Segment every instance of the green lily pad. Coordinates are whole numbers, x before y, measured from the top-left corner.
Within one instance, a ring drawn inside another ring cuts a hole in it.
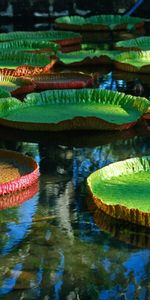
[[[115,43],[115,48],[123,50],[150,50],[150,36],[145,36],[141,37],[133,39],[126,40],[122,41],[117,41],[119,42]]]
[[[131,30],[141,26],[143,26],[145,21],[148,21],[148,19],[139,18],[127,16],[113,15],[100,15],[88,17],[83,17],[79,16],[75,15],[77,16],[69,16],[59,17],[55,19],[55,26],[58,28],[74,30],[120,30],[124,29]]]
[[[136,72],[149,73],[150,71],[150,51],[128,51],[130,52],[125,52],[121,54],[116,55],[115,60],[115,64],[116,68],[126,71],[132,72]]]
[[[110,45],[107,44],[109,43],[102,43],[94,42],[96,43],[92,42],[94,43],[90,42],[86,42],[88,43],[82,43],[81,46],[81,50],[108,50],[110,49]]]
[[[109,215],[105,213],[99,208],[96,205],[90,197],[87,202],[88,208],[94,219],[94,223],[103,231],[107,233],[118,240],[120,240],[137,248],[150,249],[150,237],[149,228],[147,227],[141,226],[137,224],[126,222],[122,220],[114,218]]]
[[[102,50],[81,50],[79,51],[74,51],[70,53],[66,53],[58,52],[57,54],[59,61],[57,62],[63,64],[67,65],[72,64],[72,65],[91,64],[104,63],[102,64],[108,63],[112,63],[112,62],[115,58],[116,55],[121,52],[116,51]]]
[[[112,129],[116,130],[127,129],[134,125],[137,121],[147,110],[150,102],[144,98],[133,96],[107,90],[91,89],[82,89],[76,90],[70,89],[72,90],[58,90],[46,91],[39,93],[28,94],[23,103],[14,98],[8,98],[5,100],[1,99],[0,104],[0,122],[2,125],[31,130],[42,130],[59,131],[77,129],[83,130],[92,129],[107,130]]]
[[[47,73],[52,68],[56,61],[56,59],[54,58],[50,58],[48,54],[47,53],[43,54],[33,53],[28,52],[28,53],[22,51],[12,50],[1,50],[0,53],[0,69],[2,69],[2,71],[7,71],[9,75],[20,77],[21,76],[29,76],[36,75],[42,73]]]
[[[123,219],[135,223],[146,226],[150,226],[150,203],[149,199],[150,191],[150,187],[149,183],[150,179],[150,156],[146,156],[141,158],[135,158],[129,159],[115,163],[109,165],[95,172],[89,176],[87,180],[89,188],[98,207],[99,207],[106,213],[118,219]]]
[[[20,66],[26,65],[34,67],[43,67],[49,64],[50,64],[51,60],[46,54],[41,54],[25,53],[20,51],[14,50],[10,51],[2,50],[0,52],[0,69],[6,68],[13,69],[14,69]]]
[[[62,45],[68,45],[75,44],[79,42],[81,42],[81,36],[79,33],[60,31],[55,31],[52,30],[48,31],[34,31],[36,32],[30,31],[31,32],[25,31],[19,31],[7,33],[1,33],[0,36],[0,41],[22,40],[26,40],[30,39],[38,41],[42,40],[47,41],[51,41],[56,42]]]
[[[11,96],[10,92],[5,89],[5,88],[0,86],[0,98],[4,98],[11,97]]]
[[[3,50],[3,51],[7,50],[11,50],[28,51],[41,51],[45,49],[51,51],[57,52],[60,48],[61,47],[57,44],[56,43],[43,40],[42,39],[38,40],[33,39],[33,40],[28,39],[26,40],[17,40],[1,42],[0,45],[0,51]]]
[[[11,96],[10,93],[13,95],[18,95],[28,93],[33,91],[35,87],[34,81],[28,78],[16,77],[2,74],[6,72],[1,73],[0,71],[0,88],[2,88],[5,92],[8,98],[9,97]],[[2,97],[4,94],[5,93],[2,93]]]

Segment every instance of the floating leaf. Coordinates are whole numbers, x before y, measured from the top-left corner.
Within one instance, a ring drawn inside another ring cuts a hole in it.
[[[29,157],[14,151],[4,150],[0,150],[0,195],[3,195],[18,191],[19,190],[26,188],[30,186],[37,180],[39,173],[38,166],[36,162],[31,158]]]
[[[0,195],[0,210],[6,209],[12,207],[17,206],[30,199],[38,192],[38,181],[37,181],[30,186],[28,188],[22,189],[19,191],[18,191],[11,193],[3,195]]]
[[[0,123],[3,125],[29,130],[42,130],[59,131],[75,129],[92,129],[107,130],[112,129],[117,130],[126,129],[134,125],[137,121],[148,109],[149,101],[144,98],[133,96],[107,90],[91,89],[82,89],[76,90],[73,89],[69,90],[55,90],[38,93],[28,94],[23,103],[14,98],[1,99],[0,104]]]
[[[145,21],[149,21],[149,19],[146,19],[128,16],[114,15],[98,15],[89,17],[73,16],[69,16],[59,17],[55,19],[55,26],[58,28],[72,30],[86,30],[84,31],[93,30],[131,30],[143,26]]]
[[[150,71],[150,51],[128,51],[130,52],[125,52],[121,54],[116,55],[115,60],[115,64],[116,68],[126,71],[130,72],[134,72],[149,73]]]
[[[92,75],[87,74],[80,72],[64,72],[60,73],[52,73],[48,75],[38,75],[34,77],[33,78],[36,85],[37,90],[54,89],[81,88],[92,86],[94,85],[94,80],[92,76]]]
[[[150,177],[150,156],[139,158],[135,158],[129,159],[115,163],[109,165],[95,172],[89,176],[87,180],[89,188],[93,196],[96,205],[109,215],[118,219],[123,219],[131,222],[150,227],[150,203],[149,199],[150,191],[150,187],[149,183]]]
[[[115,43],[115,48],[119,49],[120,50],[143,50],[147,51],[145,50],[150,50],[150,37],[148,36],[144,36],[142,37],[141,37],[133,39],[126,40],[122,41],[117,41],[119,42]]]
[[[15,70],[12,74],[12,75],[17,76],[23,76],[27,75],[29,76],[33,74],[48,72],[51,69],[55,62],[55,60],[50,58],[48,55],[44,54],[27,53],[20,51],[11,50],[13,51],[5,50],[1,50],[0,53],[0,69],[9,69]]]
[[[58,52],[57,54],[59,61],[58,59],[58,63],[64,64],[67,65],[72,65],[95,64],[99,63],[106,64],[104,63],[108,64],[112,63],[115,58],[116,55],[121,52],[116,51],[102,50],[81,50],[79,51],[74,51],[70,53],[64,53]]]
[[[57,44],[53,42],[46,41],[41,39],[37,40],[33,39],[33,40],[28,39],[26,40],[17,40],[1,42],[0,45],[0,51],[13,50],[25,51],[36,52],[41,52],[45,50],[45,51],[54,52],[54,53],[58,51],[60,48],[61,47]]]
[[[94,202],[91,198],[88,198],[87,205],[88,203],[88,208],[94,219],[94,223],[98,226],[99,226],[102,231],[106,232],[110,235],[118,240],[120,240],[135,247],[143,248],[146,249],[150,249],[150,235],[149,228],[135,224],[123,221],[124,220],[117,219],[105,213],[99,208],[98,208]]]
[[[15,78],[17,77],[5,75],[5,72],[0,72],[0,92],[1,90],[5,91],[5,95],[3,92],[2,94],[0,93],[1,97],[9,97],[11,96],[10,93],[13,95],[18,95],[27,93],[32,92],[35,88],[35,83],[31,79],[23,77]]]
[[[57,42],[58,43],[63,46],[75,44],[80,43],[82,38],[80,34],[78,33],[61,31],[54,30],[56,31],[51,30],[49,31],[16,31],[8,33],[1,33],[0,36],[0,41],[22,40],[34,39],[40,41],[40,40]]]
[[[43,67],[49,64],[50,64],[51,60],[46,54],[40,54],[24,53],[20,51],[15,50],[9,51],[4,50],[6,51],[1,50],[0,53],[0,69],[5,68],[14,69],[20,66],[26,65],[34,67]]]
[[[8,91],[4,88],[0,86],[0,98],[6,98],[11,96],[12,95],[8,92],[10,91]]]

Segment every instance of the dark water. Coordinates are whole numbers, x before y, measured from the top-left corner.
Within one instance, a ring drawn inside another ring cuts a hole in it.
[[[27,300],[33,299],[56,300],[126,300],[150,300],[150,231],[144,228],[115,221],[102,213],[94,205],[87,192],[86,179],[92,172],[110,163],[131,157],[146,155],[150,155],[150,129],[149,124],[143,121],[136,127],[130,130],[121,132],[80,132],[57,134],[24,133],[6,128],[0,127],[0,148],[15,150],[30,155],[39,163],[40,169],[39,186],[34,186],[30,195],[34,195],[20,205],[1,210],[0,215],[0,299]],[[128,74],[99,66],[92,71],[99,73],[97,85],[101,88],[123,91],[127,93],[135,94],[149,97],[149,75]],[[12,203],[17,204],[17,198],[13,197]],[[21,194],[22,200],[25,195]]]

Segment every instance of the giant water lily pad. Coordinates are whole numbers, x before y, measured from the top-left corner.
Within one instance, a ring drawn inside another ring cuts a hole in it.
[[[6,68],[13,69],[17,68],[19,66],[25,65],[29,65],[33,67],[43,67],[51,62],[48,56],[44,54],[40,54],[24,53],[21,52],[16,50],[8,51],[4,50],[6,51],[1,50],[0,53],[0,69]]]
[[[79,33],[60,31],[56,31],[50,30],[48,31],[19,31],[7,33],[1,33],[0,36],[0,41],[6,41],[19,40],[23,40],[34,39],[40,41],[40,40],[57,42],[58,43],[62,46],[64,46],[76,44],[80,43],[82,38],[80,34]]]
[[[146,50],[144,51],[150,50],[150,36],[142,36],[144,37],[140,37],[133,39],[125,40],[116,42],[115,44],[115,48],[119,49],[120,50],[136,50],[134,51],[141,50]]]
[[[33,77],[34,81],[36,85],[36,89],[40,90],[53,89],[61,89],[78,88],[82,88],[92,86],[94,85],[94,80],[93,76],[82,72],[61,72],[57,73],[52,73],[48,75],[38,75]]]
[[[61,47],[57,44],[53,42],[46,41],[41,39],[37,40],[33,39],[33,40],[28,39],[26,40],[17,40],[1,42],[0,45],[0,51],[13,50],[25,51],[34,52],[45,52],[56,53],[60,48]]]
[[[98,207],[100,207],[103,211],[111,216],[116,218],[121,219],[142,225],[150,227],[150,203],[149,199],[150,191],[150,156],[139,158],[135,158],[129,159],[115,163],[109,165],[95,172],[89,176],[87,180],[89,188]]]
[[[3,125],[19,128],[33,130],[42,130],[59,131],[75,129],[94,129],[105,130],[112,129],[117,130],[126,129],[134,125],[137,121],[146,111],[150,102],[144,98],[137,97],[107,90],[91,89],[82,89],[76,90],[73,89],[69,90],[55,90],[38,93],[28,94],[23,103],[14,98],[1,99],[0,104],[0,123]]]
[[[116,69],[117,68],[126,71],[130,72],[134,72],[149,73],[150,71],[150,51],[128,51],[130,52],[125,52],[121,54],[116,55],[115,62]]]
[[[37,194],[38,190],[38,181],[35,181],[32,185],[27,188],[21,190],[13,193],[5,194],[0,196],[0,210],[6,209],[8,208],[17,206],[30,199]]]
[[[14,70],[11,75],[17,76],[30,75],[44,72],[43,73],[47,72],[51,69],[55,62],[55,60],[51,59],[48,55],[44,54],[26,53],[19,51],[0,50],[0,69],[10,69]]]
[[[4,150],[0,150],[0,196],[3,195],[21,190],[30,186],[36,181],[39,175],[38,165],[37,164],[32,158],[19,153],[14,151]]]
[[[5,72],[0,72],[0,88],[5,91],[6,91],[6,96],[2,93],[1,97],[10,97],[10,92],[13,96],[23,94],[31,92],[35,89],[35,83],[31,79],[23,77],[17,77],[5,75]]]
[[[55,19],[55,26],[58,28],[72,30],[82,30],[86,31],[91,30],[131,30],[143,26],[145,21],[149,21],[146,19],[126,16],[114,15],[99,15],[88,17],[83,17],[75,15],[76,16],[69,16],[59,17]]]
[[[78,51],[74,51],[70,53],[64,53],[58,52],[57,55],[59,60],[56,62],[65,65],[74,65],[93,64],[99,64],[97,63],[106,64],[104,63],[108,64],[112,63],[115,58],[115,56],[119,53],[118,51],[100,50],[82,50]]]
[[[88,197],[87,202],[88,208],[94,219],[95,224],[103,231],[107,233],[116,239],[120,240],[135,247],[143,248],[146,249],[150,249],[150,235],[149,228],[147,227],[141,226],[137,224],[131,223],[112,217],[109,215],[105,213],[99,208],[96,205],[92,198]]]
[[[10,92],[5,89],[5,88],[0,86],[0,98],[4,98],[11,97],[11,96]]]
[[[144,119],[150,120],[150,97],[149,100],[149,106],[146,112],[143,116]]]

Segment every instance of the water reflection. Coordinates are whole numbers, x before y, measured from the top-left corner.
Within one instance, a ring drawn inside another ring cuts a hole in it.
[[[60,145],[55,143],[51,140],[38,143],[17,142],[13,144],[13,148],[23,153],[27,153],[39,161],[41,175],[39,180],[40,192],[30,200],[17,207],[0,211],[0,216],[2,221],[0,230],[1,240],[0,268],[1,272],[0,279],[0,296],[4,299],[109,299],[146,299],[149,291],[149,274],[150,252],[145,241],[149,238],[149,233],[140,231],[134,240],[142,241],[141,244],[132,242],[133,230],[129,227],[119,230],[115,237],[103,226],[102,218],[95,221],[95,216],[87,206],[86,177],[95,170],[109,163],[130,157],[150,154],[149,131],[146,135],[137,134],[137,129],[122,135],[111,133],[105,133],[106,136],[103,143],[99,133],[95,133],[93,140],[89,138],[80,142],[72,136],[73,144]],[[3,147],[7,147],[7,140],[3,140]],[[109,221],[109,226],[114,228],[114,224]],[[138,249],[139,245],[144,249]],[[119,236],[122,231],[123,237]]]
[[[105,89],[117,91],[122,92],[136,96],[143,96],[149,98],[150,91],[150,87],[149,76],[146,75],[148,74],[140,74],[134,73],[120,72],[115,70],[106,74],[101,76],[100,74],[99,79],[99,88],[101,89]]]
[[[106,214],[97,207],[90,196],[88,196],[87,199],[87,204],[88,208],[92,215],[97,226],[104,231],[111,234],[111,236],[115,237],[115,238],[137,247],[141,248],[150,249],[150,232],[149,228],[148,228],[134,224],[128,222],[117,220],[114,218]]]
[[[18,191],[17,192],[4,195],[1,195],[0,198],[0,210],[5,210],[5,209],[17,206],[22,203],[23,203],[34,196],[38,191],[38,182],[35,182],[33,185],[25,189]],[[0,222],[2,222],[2,218],[1,220]]]

